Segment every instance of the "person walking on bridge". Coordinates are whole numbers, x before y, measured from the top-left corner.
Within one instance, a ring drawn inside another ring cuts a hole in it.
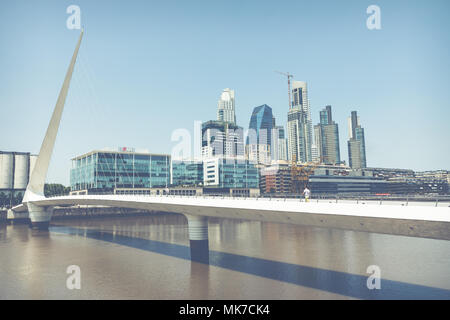
[[[309,200],[311,192],[308,188],[307,186],[306,186],[303,192],[303,194],[305,198],[305,202],[309,202]]]

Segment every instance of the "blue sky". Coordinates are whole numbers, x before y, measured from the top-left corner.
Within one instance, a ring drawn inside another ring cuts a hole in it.
[[[347,118],[352,110],[358,110],[366,135],[368,166],[420,169],[450,169],[449,127],[450,73],[449,1],[352,0],[308,1],[99,1],[7,1],[0,3],[0,34],[2,41],[0,49],[0,150],[38,152],[79,33],[66,28],[67,7],[73,3],[81,7],[81,20],[85,33],[48,175],[48,181],[68,184],[71,157],[99,148],[125,146],[148,149],[155,153],[170,153],[174,143],[170,141],[172,131],[181,127],[193,131],[193,121],[215,119],[218,99],[223,88],[229,87],[236,91],[237,123],[247,129],[253,108],[266,103],[272,107],[278,123],[285,125],[288,111],[286,80],[273,70],[288,71],[298,80],[308,81],[313,123],[318,123],[319,110],[329,103],[333,106],[333,118],[339,125],[342,158],[347,161]],[[366,26],[366,8],[373,3],[381,8],[381,30],[368,30]]]

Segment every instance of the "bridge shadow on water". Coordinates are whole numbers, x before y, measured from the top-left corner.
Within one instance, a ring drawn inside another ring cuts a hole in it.
[[[198,276],[201,268],[202,274],[209,266],[213,266],[288,283],[360,299],[450,299],[450,290],[419,285],[385,279],[381,279],[381,290],[369,290],[366,285],[368,276],[354,274],[293,264],[235,254],[213,251],[209,251],[209,263],[191,267],[191,274]],[[169,243],[152,240],[119,235],[99,230],[59,226],[49,228],[53,232],[81,236],[92,239],[109,242],[133,248],[191,261],[190,246]]]

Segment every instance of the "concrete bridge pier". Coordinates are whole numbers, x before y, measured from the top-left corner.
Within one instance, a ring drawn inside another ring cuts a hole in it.
[[[46,207],[38,206],[28,201],[27,205],[32,228],[35,229],[44,230],[48,230],[50,222],[53,212],[53,207]]]
[[[188,221],[188,228],[190,243],[190,247],[191,261],[209,264],[209,251],[208,228],[208,220],[206,216],[201,216],[185,215]]]

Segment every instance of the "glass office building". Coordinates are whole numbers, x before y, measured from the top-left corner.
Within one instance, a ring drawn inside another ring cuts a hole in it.
[[[204,162],[200,161],[173,160],[171,168],[171,180],[172,178],[171,185],[174,186],[196,186],[203,185],[203,163]]]
[[[120,148],[116,151],[104,150],[90,152],[72,159],[72,166],[70,176],[71,191],[87,190],[90,192],[98,192],[105,193],[112,192],[118,188],[146,188],[165,187],[170,184],[170,165],[171,159],[170,155],[151,154],[146,152],[135,152],[134,149]]]
[[[264,144],[271,145],[271,132],[272,128],[273,120],[272,108],[265,104],[254,108],[249,124],[249,130],[253,130],[254,137],[249,134],[247,144]]]
[[[254,108],[249,124],[249,130],[246,145],[246,152],[248,159],[255,161],[261,164],[270,164],[271,159],[272,139],[272,129],[274,120],[271,107],[265,104]]]
[[[228,158],[211,158],[213,159],[204,160],[204,186],[213,186],[221,188],[259,188],[259,171],[255,164],[247,160]]]

